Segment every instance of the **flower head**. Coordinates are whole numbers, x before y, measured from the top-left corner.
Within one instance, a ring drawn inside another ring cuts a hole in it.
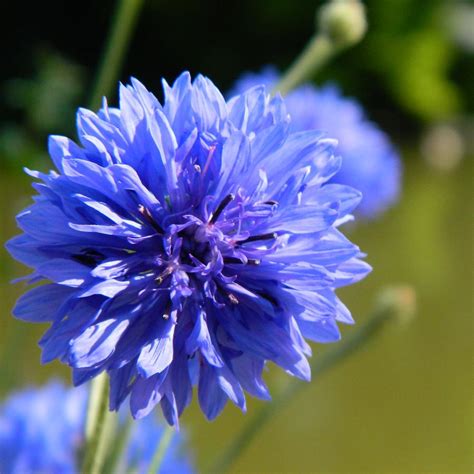
[[[396,202],[400,191],[401,171],[401,163],[398,155],[388,138],[374,123],[368,121],[361,105],[352,99],[344,97],[336,86],[328,85],[318,88],[306,83],[291,92],[284,99],[291,118],[291,127],[292,131],[319,130],[338,140],[338,151],[343,159],[341,169],[329,182],[346,184],[362,191],[363,199],[356,212],[365,218],[374,218]],[[250,73],[244,74],[236,83],[233,94],[237,94],[262,83],[271,87],[277,84],[278,74],[275,68],[268,67],[258,74]]]
[[[41,388],[32,388],[14,394],[0,406],[0,473],[5,474],[24,474],[40,472],[44,474],[71,474],[80,472],[79,453],[84,449],[84,423],[86,411],[87,392],[85,388],[71,389],[65,388],[60,382],[52,382]],[[151,416],[134,425],[126,455],[127,466],[139,473],[146,473],[164,428]],[[175,436],[165,455],[160,472],[189,474],[193,472],[187,459],[179,453],[180,437]]]
[[[244,390],[266,400],[270,396],[260,374],[268,360],[299,378],[310,379],[310,369],[306,357],[311,351],[304,338],[322,342],[334,341],[340,337],[336,321],[352,323],[350,313],[334,294],[336,288],[356,282],[366,275],[370,267],[359,259],[361,251],[338,231],[337,226],[348,219],[361,194],[348,186],[326,183],[340,168],[340,158],[333,154],[334,142],[317,132],[289,133],[289,118],[281,97],[270,98],[263,87],[256,87],[226,102],[211,81],[199,75],[193,83],[186,72],[170,87],[165,83],[164,106],[136,80],[120,89],[120,109],[105,106],[96,114],[84,109],[77,114],[80,146],[63,137],[51,137],[49,150],[58,172],[28,172],[43,182],[34,185],[39,193],[34,204],[18,215],[18,223],[24,233],[8,243],[9,252],[35,270],[31,281],[51,280],[27,293],[18,302],[13,313],[22,320],[53,323],[40,342],[45,363],[57,357],[72,367],[75,385],[107,370],[111,385],[110,409],[117,409],[129,394],[133,417],[144,417],[159,402],[167,421],[173,425],[192,398],[192,386],[197,384],[200,406],[209,419],[216,417],[229,399],[245,410]]]

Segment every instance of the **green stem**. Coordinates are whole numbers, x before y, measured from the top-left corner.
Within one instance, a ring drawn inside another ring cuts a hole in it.
[[[143,1],[144,0],[119,0],[105,47],[96,80],[93,89],[90,102],[90,107],[94,109],[99,108],[102,96],[109,94],[114,85],[121,67],[131,36],[133,29],[138,17]]]
[[[127,416],[127,419],[123,426],[120,427],[120,430],[113,442],[113,445],[105,464],[104,470],[104,474],[115,474],[121,472],[125,472],[125,460],[126,448],[131,436],[134,425],[134,421],[131,416]]]
[[[174,428],[167,425],[161,437],[156,450],[154,454],[148,470],[148,474],[156,474],[158,473],[166,452],[168,448],[174,433]]]
[[[388,321],[413,312],[413,291],[409,288],[398,288],[384,291],[379,298],[376,308],[366,321],[334,347],[313,360],[311,364],[312,377],[316,378],[355,352],[376,336]],[[275,413],[281,412],[303,388],[308,385],[294,379],[285,389],[274,397],[272,401],[263,406],[244,427],[227,449],[208,472],[221,474],[225,473],[242,452],[250,445],[253,439]]]
[[[274,88],[274,92],[280,92],[283,96],[305,81],[312,78],[315,72],[319,70],[338,50],[338,49],[328,37],[322,34],[315,34],[298,57],[296,59]]]
[[[87,474],[100,474],[101,472],[114,431],[117,425],[117,414],[108,410],[108,403],[109,387],[106,373],[104,372],[94,379],[91,388],[86,423],[86,445],[82,471]]]
[[[86,443],[88,443],[93,437],[96,430],[99,419],[100,409],[103,404],[103,398],[107,388],[107,378],[104,372],[97,377],[93,379],[91,383],[87,409],[86,424]]]

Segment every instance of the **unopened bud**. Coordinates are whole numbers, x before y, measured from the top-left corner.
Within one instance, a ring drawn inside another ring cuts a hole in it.
[[[412,320],[416,311],[416,294],[414,289],[408,285],[400,285],[384,288],[383,290],[379,295],[377,302],[377,306],[379,310],[388,311],[391,317],[395,317],[400,322],[408,322]]]
[[[326,36],[338,47],[347,47],[360,41],[363,37],[367,29],[367,23],[364,5],[358,0],[333,0],[321,7],[317,19],[320,32]]]

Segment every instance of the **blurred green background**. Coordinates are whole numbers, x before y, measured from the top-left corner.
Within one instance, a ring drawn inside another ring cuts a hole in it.
[[[418,313],[412,321],[387,327],[381,335],[344,363],[306,386],[302,393],[272,418],[230,472],[463,473],[473,472],[473,264],[472,213],[473,209],[474,3],[451,0],[367,0],[370,30],[363,42],[338,57],[315,78],[315,82],[337,81],[347,95],[357,97],[366,107],[368,115],[389,133],[402,153],[405,167],[402,201],[379,220],[346,230],[367,254],[374,271],[365,281],[340,293],[358,321],[364,320],[380,285],[409,282],[418,292]],[[27,6],[17,1],[2,7],[0,90],[0,239],[2,243],[17,233],[13,215],[29,203],[32,191],[22,166],[49,169],[44,143],[49,132],[74,136],[74,108],[87,103],[115,3],[109,0],[100,2],[32,2]],[[313,32],[314,12],[320,2],[304,0],[242,0],[237,2],[170,0],[145,0],[119,79],[125,81],[133,74],[160,95],[160,77],[172,80],[184,69],[209,75],[225,91],[240,73],[272,63],[284,69],[298,53]],[[24,274],[26,270],[10,259],[2,247],[0,251],[0,398],[16,388],[45,381],[54,375],[69,379],[69,370],[57,363],[40,366],[37,342],[45,327],[20,323],[9,315],[16,299],[24,290],[23,284],[9,285],[10,280]],[[209,424],[194,403],[181,421],[188,432],[197,466],[202,467],[223,450],[263,403],[251,399],[246,416],[229,404],[222,416]],[[274,394],[289,382],[288,376],[271,367],[267,379]],[[314,358],[326,348],[314,346]]]

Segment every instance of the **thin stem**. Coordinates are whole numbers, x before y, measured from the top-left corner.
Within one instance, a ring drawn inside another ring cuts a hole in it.
[[[85,432],[86,438],[86,443],[89,443],[93,437],[96,430],[99,419],[100,409],[103,404],[103,398],[104,394],[107,389],[107,381],[106,374],[102,373],[91,381],[87,410],[86,421],[86,428]]]
[[[143,1],[144,0],[120,0],[112,21],[112,26],[108,36],[102,57],[89,106],[94,109],[99,107],[103,95],[107,95],[111,90],[116,80],[124,58],[131,36],[133,29],[138,17]]]
[[[311,370],[314,378],[322,374],[359,349],[376,336],[389,320],[402,317],[413,312],[414,296],[411,288],[399,288],[394,290],[384,291],[379,298],[376,308],[366,321],[334,347],[313,360],[311,364]],[[293,379],[288,386],[255,414],[209,471],[209,473],[225,473],[243,451],[249,446],[256,435],[274,415],[284,409],[307,384]]]
[[[90,401],[88,408],[86,427],[86,447],[83,465],[83,472],[89,474],[100,474],[103,466],[114,430],[117,424],[117,414],[108,410],[108,401],[109,389],[106,372],[104,372],[97,377],[91,386]]]
[[[338,50],[338,49],[328,37],[322,34],[315,34],[298,57],[296,59],[274,88],[274,92],[280,92],[283,96],[305,81],[312,78],[315,72],[319,70]]]
[[[174,427],[167,425],[160,439],[156,450],[154,454],[148,470],[148,474],[157,474],[163,461],[165,455],[175,431]]]
[[[124,472],[124,468],[126,448],[132,433],[134,425],[134,421],[131,416],[127,416],[127,419],[123,426],[120,427],[120,430],[114,441],[111,451],[106,461],[104,469],[104,474],[115,474],[119,472]]]

